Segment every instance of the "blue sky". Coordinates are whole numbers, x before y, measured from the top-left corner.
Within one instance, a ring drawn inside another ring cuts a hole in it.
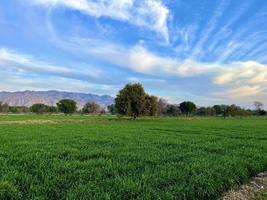
[[[174,103],[178,103],[184,100],[193,100],[199,105],[208,105],[226,103],[233,103],[248,107],[256,100],[267,104],[267,5],[265,0],[136,0],[1,0],[0,8],[0,90],[9,91],[34,90],[49,90],[53,89],[68,91],[115,95],[119,89],[129,82],[141,82],[149,93],[163,97]]]

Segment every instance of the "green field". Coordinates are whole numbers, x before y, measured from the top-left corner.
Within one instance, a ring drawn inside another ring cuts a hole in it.
[[[83,117],[75,116],[71,117],[59,116],[21,116],[0,116],[0,199],[176,199],[199,200],[217,199],[226,191],[233,187],[246,182],[251,177],[258,173],[267,169],[267,118],[254,118],[232,119],[210,118],[179,119],[175,118],[145,118],[136,120],[120,119],[113,117]],[[57,124],[51,124],[41,120],[55,120]],[[25,124],[9,123],[24,120]],[[33,120],[40,120],[40,124],[33,123]]]

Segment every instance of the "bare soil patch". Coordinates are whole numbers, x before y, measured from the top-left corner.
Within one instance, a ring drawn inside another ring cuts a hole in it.
[[[243,185],[237,189],[236,190],[232,190],[225,194],[222,200],[255,200],[258,195],[262,192],[267,189],[267,171],[259,174],[255,177],[247,184]]]

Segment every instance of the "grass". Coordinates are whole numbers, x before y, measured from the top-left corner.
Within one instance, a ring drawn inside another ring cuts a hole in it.
[[[259,194],[255,200],[266,200],[267,198],[267,190],[262,191],[260,194]]]
[[[119,119],[112,117],[97,117],[33,116],[0,116],[0,121],[39,120],[47,119],[52,120],[71,120],[63,123],[55,124],[0,124],[0,199],[177,199],[198,200],[217,199],[226,191],[232,187],[245,182],[252,176],[267,169],[267,118],[259,118],[229,119],[211,118],[181,119],[171,118],[147,118],[136,120]]]

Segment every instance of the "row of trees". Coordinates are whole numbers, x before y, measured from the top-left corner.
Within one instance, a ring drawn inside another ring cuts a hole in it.
[[[185,115],[187,116],[191,115],[206,116],[221,116],[225,117],[234,116],[262,115],[266,115],[266,111],[262,110],[263,104],[259,102],[255,102],[254,105],[256,109],[252,111],[244,109],[239,106],[235,105],[215,105],[211,107],[197,107],[193,102],[187,101],[183,102],[178,105],[174,104],[169,104],[166,100],[162,98],[158,98],[155,96],[147,94],[141,84],[137,83],[135,84],[128,84],[120,91],[115,99],[115,104],[108,106],[107,108],[110,113],[114,115],[127,116],[133,117],[134,119],[141,116],[162,116],[160,115],[173,116]],[[33,105],[29,108],[22,106],[10,106],[6,103],[4,104],[0,102],[0,113],[25,113],[30,112],[38,114],[51,113],[55,113],[60,112],[66,114],[71,114],[75,112],[79,112],[83,114],[102,114],[106,112],[106,110],[98,104],[94,102],[90,102],[86,103],[82,109],[78,111],[76,102],[72,100],[68,99],[63,99],[58,102],[56,106],[50,106],[43,104],[39,103]]]
[[[24,106],[10,106],[6,103],[4,103],[0,102],[0,113],[25,113],[29,112],[29,108]]]
[[[168,104],[167,101],[161,98],[159,100],[157,97],[146,94],[142,85],[137,83],[138,84],[128,84],[121,90],[119,92],[115,100],[115,105],[108,106],[110,113],[115,114],[130,116],[136,118],[140,116],[147,116],[166,115],[173,116],[184,115],[188,116],[193,114],[201,116],[222,116],[226,117],[233,116],[263,115],[266,115],[266,111],[262,110],[263,104],[259,102],[254,103],[256,109],[255,111],[244,109],[239,106],[235,105],[215,105],[211,107],[202,107],[198,108],[193,102],[187,101],[183,102],[178,105],[172,104]]]
[[[26,113],[33,112],[31,113],[41,114],[58,113],[60,112],[66,114],[72,114],[75,112],[79,112],[85,114],[100,114],[105,112],[105,109],[101,107],[101,106],[94,102],[90,102],[86,103],[82,109],[83,110],[78,111],[76,102],[70,99],[63,99],[58,102],[56,106],[51,106],[40,103],[34,104],[30,107],[29,108],[24,106],[9,106],[8,104],[0,102],[0,113]]]
[[[146,116],[167,115],[172,115],[174,116],[183,113],[189,115],[196,110],[196,105],[192,102],[187,101],[182,103],[178,106],[174,105],[170,105],[163,99],[159,99],[146,93],[142,85],[138,83],[136,84],[128,84],[121,90],[119,92],[115,100],[115,105],[109,107],[110,113],[117,113],[120,115],[124,115],[133,117],[134,119],[140,116]]]

